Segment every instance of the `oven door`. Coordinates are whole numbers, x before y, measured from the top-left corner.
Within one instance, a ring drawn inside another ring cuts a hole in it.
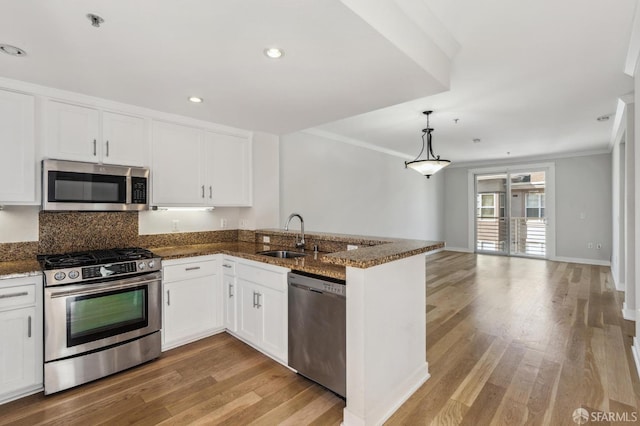
[[[94,284],[83,284],[45,288],[44,294],[45,322],[45,362],[76,355],[117,344],[158,331],[161,327],[161,272],[136,277]]]

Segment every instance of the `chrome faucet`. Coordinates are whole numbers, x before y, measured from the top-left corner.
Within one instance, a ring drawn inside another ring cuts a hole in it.
[[[297,213],[292,213],[289,217],[285,226],[284,230],[288,232],[289,224],[294,217],[298,217],[300,221],[301,231],[301,236],[299,241],[297,235],[296,238],[296,247],[304,249],[305,245],[304,232],[304,221],[301,215]]]

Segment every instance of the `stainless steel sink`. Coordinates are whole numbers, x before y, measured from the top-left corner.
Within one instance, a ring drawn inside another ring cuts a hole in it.
[[[258,252],[257,254],[278,258],[297,258],[306,256],[306,254],[298,252],[285,250],[271,250],[273,251],[268,251]]]

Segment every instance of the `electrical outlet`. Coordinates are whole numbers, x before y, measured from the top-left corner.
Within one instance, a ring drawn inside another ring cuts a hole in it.
[[[246,229],[247,225],[247,220],[245,219],[240,219],[239,222],[239,228],[244,229]]]
[[[221,218],[220,223],[220,227],[223,229],[227,228],[227,219],[225,218]]]
[[[593,244],[594,243],[590,242],[588,243],[587,244],[587,248],[589,249],[593,249]]]
[[[175,219],[173,220],[172,221],[172,232],[179,232],[179,220]]]
[[[268,236],[263,236],[263,243],[270,243],[270,237]]]
[[[347,245],[347,249],[348,251],[352,250],[356,250],[358,247],[357,245],[353,245],[349,244]]]

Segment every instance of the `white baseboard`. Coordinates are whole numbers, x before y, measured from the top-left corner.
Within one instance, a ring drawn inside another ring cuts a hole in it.
[[[428,363],[426,363],[417,370],[395,389],[390,392],[388,398],[377,407],[367,414],[365,419],[351,412],[348,405],[343,409],[343,420],[342,425],[347,426],[362,426],[370,424],[381,425],[386,421],[431,377],[428,371]]]
[[[614,284],[617,291],[621,291],[624,292],[625,290],[625,284],[624,282],[620,282],[616,281],[615,277],[613,277]]]
[[[638,375],[639,379],[640,377],[640,352],[639,354],[640,348],[640,342],[636,339],[638,338],[634,337],[632,348],[632,351],[636,367],[636,371]]]
[[[610,261],[593,259],[577,258],[564,257],[560,257],[556,256],[557,257],[550,258],[549,260],[560,262],[573,263],[585,264],[599,266],[611,266]]]
[[[470,253],[474,253],[474,251],[475,250],[464,247],[458,247],[446,246],[446,244],[444,250],[449,251],[459,252]]]
[[[622,313],[623,317],[625,320],[636,321],[636,310],[632,309],[629,309],[626,302],[623,303]]]

